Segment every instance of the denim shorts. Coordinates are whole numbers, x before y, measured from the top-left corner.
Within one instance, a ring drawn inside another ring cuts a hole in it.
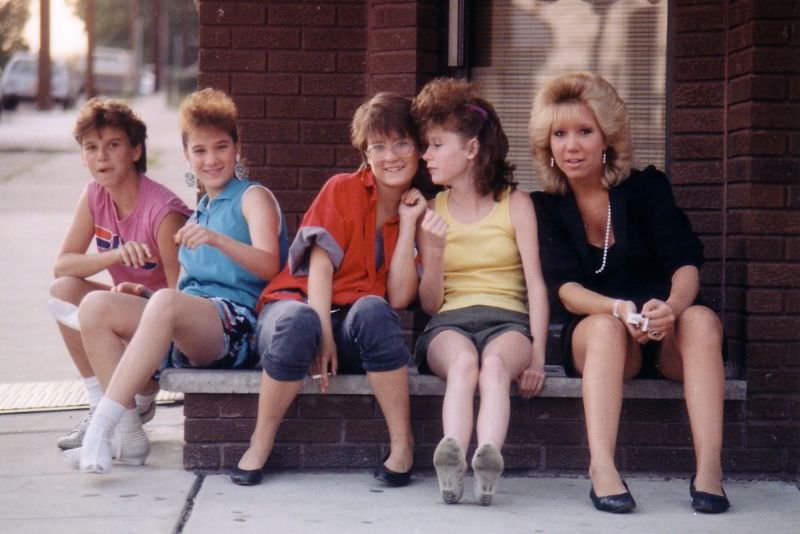
[[[427,356],[429,345],[438,334],[445,331],[454,331],[462,335],[470,340],[480,355],[491,340],[503,333],[510,331],[520,332],[531,340],[529,316],[520,312],[489,306],[470,306],[440,313],[433,316],[416,342],[415,351],[415,360],[420,372],[431,374],[431,371],[427,363]]]
[[[207,298],[214,304],[223,327],[223,347],[215,362],[205,368],[224,369],[244,369],[257,367],[258,357],[254,349],[256,317],[251,309],[228,299],[216,297]],[[191,362],[173,343],[166,358],[166,367],[195,367]]]

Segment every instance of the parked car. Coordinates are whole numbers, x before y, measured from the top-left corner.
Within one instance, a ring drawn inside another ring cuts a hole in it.
[[[6,109],[15,109],[21,101],[33,101],[37,98],[38,86],[38,56],[28,52],[17,52],[11,58],[7,64],[0,79],[0,94],[2,94],[2,107]],[[80,78],[75,75],[62,60],[51,60],[51,95],[53,100],[66,108],[74,104],[81,90]]]
[[[117,48],[97,46],[94,51],[93,57],[94,87],[96,93],[106,95],[131,95],[137,92],[139,84],[135,77],[134,62],[134,56],[129,50]]]

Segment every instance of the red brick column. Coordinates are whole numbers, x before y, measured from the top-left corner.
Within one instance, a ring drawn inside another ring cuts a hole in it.
[[[760,452],[766,463],[762,470],[779,469],[788,473],[800,473],[800,209],[800,48],[800,3],[791,0],[732,2],[729,8],[730,27],[727,50],[729,55],[728,170],[728,256],[740,264],[732,281],[732,290],[744,297],[732,299],[729,307],[740,316],[744,332],[748,384],[747,445],[751,455]]]
[[[214,86],[230,92],[240,109],[243,147],[252,178],[263,182],[275,192],[289,221],[292,230],[325,179],[334,173],[355,168],[361,160],[349,144],[349,122],[355,108],[365,97],[365,6],[362,0],[340,0],[322,2],[280,1],[199,2],[200,32],[200,66],[199,87]]]
[[[367,88],[369,94],[381,91],[394,91],[412,98],[421,86],[438,72],[438,42],[441,25],[439,3],[432,0],[412,0],[402,1],[368,0],[368,12],[367,29],[368,39],[367,62],[368,69]]]

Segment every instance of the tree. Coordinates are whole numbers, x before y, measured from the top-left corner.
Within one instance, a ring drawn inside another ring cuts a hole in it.
[[[94,0],[95,20],[95,42],[97,46],[105,46],[131,49],[131,24],[130,20],[131,12],[129,0]],[[76,15],[85,21],[85,0],[67,0]]]
[[[29,4],[29,0],[0,0],[0,67],[4,66],[12,54],[16,51],[23,50],[27,50],[28,46],[22,35],[26,23],[30,15]]]

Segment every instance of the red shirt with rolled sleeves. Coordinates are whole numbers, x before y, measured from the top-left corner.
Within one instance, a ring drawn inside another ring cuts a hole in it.
[[[367,295],[386,297],[387,274],[399,233],[399,218],[395,216],[385,222],[382,228],[383,240],[383,263],[376,269],[376,218],[378,194],[374,176],[369,168],[349,174],[337,174],[327,181],[305,214],[289,252],[289,260],[286,266],[266,287],[259,298],[258,311],[268,302],[286,299],[305,300],[307,295],[308,272],[311,248],[316,245],[324,249],[331,259],[334,268],[332,292],[332,305],[348,305]]]

